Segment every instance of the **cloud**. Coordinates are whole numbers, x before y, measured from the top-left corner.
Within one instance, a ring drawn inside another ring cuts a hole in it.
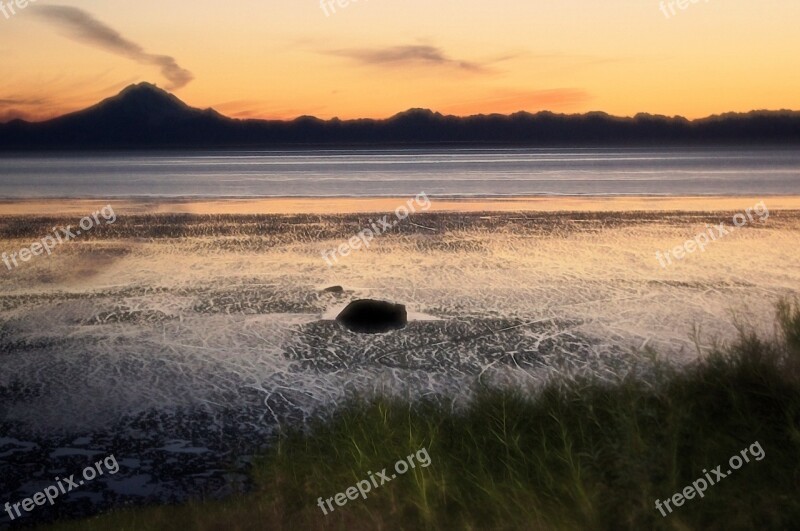
[[[47,98],[41,97],[27,97],[13,95],[5,97],[0,97],[0,123],[4,123],[16,119],[31,120],[37,118],[36,109],[49,107],[53,105]]]
[[[14,109],[0,109],[0,124],[4,124],[9,122],[13,120],[19,119],[23,120],[30,121],[30,114]]]
[[[331,54],[350,58],[369,65],[390,65],[402,63],[420,64],[430,66],[440,66],[453,67],[467,71],[480,72],[485,70],[483,66],[477,63],[453,59],[447,56],[442,49],[433,46],[423,45],[407,45],[382,48],[378,49],[352,49],[334,50]]]
[[[35,13],[64,30],[75,39],[92,44],[102,49],[131,59],[142,64],[150,64],[160,67],[162,75],[171,83],[166,89],[171,90],[179,89],[189,83],[194,77],[192,73],[178,65],[173,57],[147,53],[141,46],[125,38],[117,31],[96,19],[87,12],[75,7],[52,5],[41,5],[35,7]]]
[[[34,98],[12,97],[6,98],[0,98],[0,106],[23,105],[39,105],[43,104],[47,102],[47,100],[43,98]]]

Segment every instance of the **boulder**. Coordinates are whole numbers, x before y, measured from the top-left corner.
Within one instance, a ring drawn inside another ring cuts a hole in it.
[[[408,322],[406,306],[385,301],[369,300],[365,299],[352,302],[337,316],[336,321],[349,330],[357,333],[374,334],[383,333],[404,328]]]
[[[336,285],[338,286],[331,286],[321,291],[324,293],[331,293],[340,294],[344,292],[344,288],[341,286]]]

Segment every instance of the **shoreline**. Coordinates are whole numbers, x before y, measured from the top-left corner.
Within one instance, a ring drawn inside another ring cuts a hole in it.
[[[0,199],[0,216],[53,215],[82,215],[95,209],[109,204],[120,214],[182,214],[215,215],[236,214],[247,215],[270,214],[352,214],[391,211],[407,202],[410,197],[318,198],[185,198],[126,198],[106,200],[90,198],[76,199],[65,198],[51,199]],[[555,196],[484,198],[438,198],[430,196],[431,206],[426,212],[451,213],[504,212],[636,212],[679,212],[738,211],[764,200],[771,210],[800,210],[800,195],[782,196]]]

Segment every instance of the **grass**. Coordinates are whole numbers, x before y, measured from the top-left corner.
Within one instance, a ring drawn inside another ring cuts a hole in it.
[[[611,385],[589,380],[555,382],[533,397],[510,391],[485,390],[464,410],[453,411],[448,404],[405,402],[383,398],[355,401],[341,407],[332,419],[317,422],[309,431],[286,433],[253,467],[256,490],[227,500],[117,511],[90,520],[60,524],[46,528],[59,531],[128,530],[313,530],[318,529],[377,530],[700,529],[791,529],[800,519],[800,309],[796,301],[778,305],[776,337],[765,340],[743,329],[734,344],[719,347],[692,366],[677,369],[657,362],[653,376],[629,377]],[[368,473],[392,468],[395,462],[425,447],[432,461],[428,468],[418,467],[325,517],[317,504],[318,497],[329,498],[366,478]],[[729,458],[758,441],[766,456],[751,462],[663,518],[655,508],[655,499],[668,499],[720,464],[726,472]]]

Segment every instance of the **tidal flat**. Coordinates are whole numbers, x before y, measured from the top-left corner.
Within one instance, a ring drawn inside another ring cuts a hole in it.
[[[641,369],[650,355],[677,366],[688,364],[719,343],[735,339],[738,319],[765,333],[773,331],[775,302],[798,295],[800,281],[800,210],[773,208],[765,222],[749,224],[728,237],[665,268],[656,260],[656,251],[672,248],[752,205],[743,199],[740,208],[705,210],[580,210],[434,211],[416,214],[329,267],[321,252],[346,242],[384,212],[276,214],[163,212],[155,209],[119,209],[116,223],[100,226],[53,251],[0,274],[0,489],[11,501],[30,496],[57,475],[82,470],[88,457],[117,456],[121,472],[97,480],[54,506],[37,509],[36,520],[86,515],[114,506],[215,498],[249,488],[248,464],[281,430],[300,427],[327,416],[350,397],[370,395],[438,399],[460,407],[485,388],[537,390],[555,377],[595,376],[613,382]],[[410,321],[405,329],[386,334],[360,335],[343,330],[331,319],[353,299],[379,299],[407,305]],[[70,212],[55,214],[6,214],[0,218],[0,251],[11,252],[27,246],[59,226],[74,225],[81,215]],[[342,292],[325,292],[330,286],[342,286]]]

